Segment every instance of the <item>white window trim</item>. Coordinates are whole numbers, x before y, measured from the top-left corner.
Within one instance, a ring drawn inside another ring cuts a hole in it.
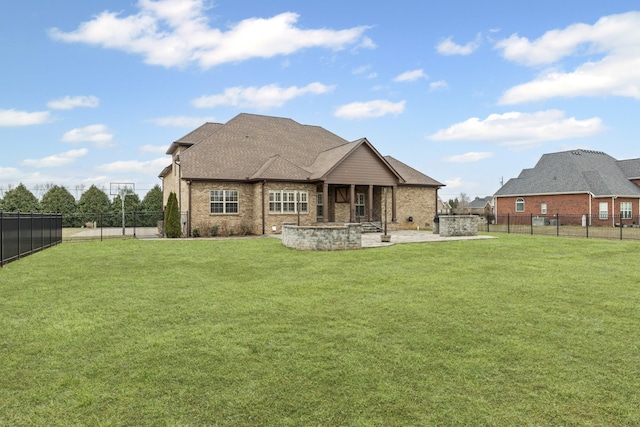
[[[631,219],[632,217],[632,202],[620,202],[620,215],[621,219]],[[627,209],[623,209],[623,205],[629,208]]]
[[[239,194],[238,190],[232,189],[215,189],[209,191],[209,211],[210,215],[235,215],[239,214]],[[213,212],[212,210],[214,202],[218,204],[222,203],[223,212]],[[213,194],[215,192],[222,192],[222,200],[212,200]],[[233,212],[227,212],[227,208],[229,204],[235,204],[237,210]],[[229,193],[235,193],[235,200],[227,197],[231,194]]]
[[[357,193],[356,195],[355,208],[356,217],[360,217],[361,218],[366,216],[366,198],[364,193]],[[361,211],[361,216],[358,211],[360,207]]]
[[[516,199],[515,207],[515,211],[519,213],[521,212],[525,212],[525,205],[524,198],[519,197],[519,198]],[[520,202],[521,200],[522,205],[522,209],[520,210],[518,210],[518,206]]]
[[[599,205],[599,218],[600,220],[604,220],[608,219],[608,202],[600,202]],[[603,211],[603,207],[604,205],[605,209]]]
[[[298,206],[300,206],[300,214],[307,214],[309,210],[308,207],[308,191],[290,190],[269,190],[269,214],[285,215],[298,213]],[[286,206],[292,203],[292,209],[290,209]],[[275,205],[279,206],[279,209],[273,209]],[[298,195],[300,195],[300,199],[298,202]]]
[[[541,214],[547,214],[547,205],[546,203],[542,203],[541,206]]]
[[[316,202],[318,217],[324,217],[324,193],[321,192],[317,192],[316,201]]]

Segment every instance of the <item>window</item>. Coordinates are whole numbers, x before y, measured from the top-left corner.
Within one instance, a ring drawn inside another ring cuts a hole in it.
[[[542,203],[541,206],[541,214],[547,214],[547,205],[546,203]]]
[[[318,192],[317,195],[317,216],[319,217],[323,217],[323,193]]]
[[[238,213],[238,190],[210,190],[210,214],[234,214]]]
[[[280,190],[273,191],[273,190],[269,192],[269,213],[274,214],[279,214],[281,213],[286,214],[297,213],[296,206],[297,204],[301,213],[308,213],[308,193],[300,191]]]
[[[604,219],[608,219],[608,203],[606,202],[600,202],[599,205],[599,219],[603,220]]]
[[[357,193],[356,196],[355,209],[355,213],[356,217],[364,217],[365,215],[365,194],[363,193]]]
[[[620,202],[620,210],[621,218],[624,219],[630,219],[632,216],[632,203],[630,202]]]
[[[516,212],[524,212],[524,199],[522,198],[518,198],[516,201]]]

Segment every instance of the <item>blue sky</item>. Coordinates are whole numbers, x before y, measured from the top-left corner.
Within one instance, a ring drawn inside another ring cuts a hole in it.
[[[321,126],[348,140],[367,137],[383,155],[391,155],[448,186],[439,191],[444,200],[466,193],[470,197],[492,195],[504,181],[535,165],[541,154],[578,148],[601,150],[619,159],[639,158],[640,12],[636,1],[512,1],[441,0],[380,2],[327,0],[322,2],[231,0],[29,0],[0,3],[0,193],[22,182],[37,195],[46,184],[64,185],[77,197],[92,184],[108,189],[111,182],[133,182],[141,195],[160,181],[156,175],[171,161],[164,153],[171,143],[206,121],[225,122],[241,112],[288,117],[301,123]]]

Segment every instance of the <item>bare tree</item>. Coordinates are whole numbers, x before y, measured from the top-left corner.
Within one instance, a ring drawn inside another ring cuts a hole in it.
[[[466,193],[462,192],[461,192],[458,198],[458,203],[457,207],[458,213],[463,214],[468,210],[468,207],[470,202],[469,197]]]

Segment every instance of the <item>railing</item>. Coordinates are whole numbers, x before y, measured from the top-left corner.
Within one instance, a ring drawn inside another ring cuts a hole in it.
[[[4,266],[5,264],[62,242],[62,215],[58,214],[7,212],[0,211],[0,267]]]
[[[492,221],[479,225],[479,229],[483,229],[488,232],[501,232],[518,234],[545,235],[569,237],[595,238],[640,240],[640,216],[602,215],[565,215],[561,214],[547,215],[517,214],[496,215]]]

